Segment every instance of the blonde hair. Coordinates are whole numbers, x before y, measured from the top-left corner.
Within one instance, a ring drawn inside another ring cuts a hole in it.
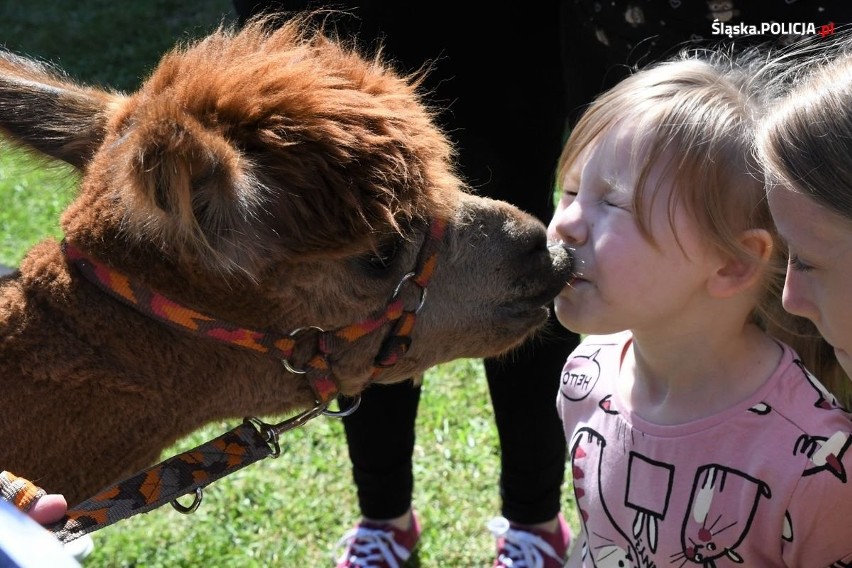
[[[772,236],[774,244],[762,283],[763,288],[753,314],[753,320],[770,334],[790,345],[816,375],[826,377],[833,387],[839,386],[835,376],[842,371],[833,357],[825,357],[827,345],[809,321],[786,312],[780,303],[786,268],[786,250],[775,229],[765,196],[765,178],[752,153],[757,122],[765,106],[770,84],[766,78],[764,52],[755,49],[737,54],[719,49],[686,51],[675,58],[640,70],[597,98],[584,113],[573,130],[563,150],[558,167],[560,185],[586,146],[596,142],[602,134],[626,121],[639,134],[634,140],[632,157],[638,168],[637,188],[633,193],[633,208],[641,233],[654,244],[648,214],[659,187],[647,187],[651,168],[663,166],[663,174],[659,179],[671,182],[673,188],[667,205],[669,221],[674,230],[674,213],[680,204],[695,222],[700,234],[724,254],[744,262],[763,262],[741,244],[742,233],[750,229],[765,229]]]
[[[651,167],[664,163],[664,178],[672,182],[677,191],[672,192],[668,205],[670,222],[679,203],[683,203],[705,237],[715,245],[732,256],[739,257],[745,253],[737,239],[744,229],[772,225],[768,207],[758,205],[764,197],[763,182],[750,158],[754,127],[759,109],[750,84],[753,76],[746,67],[722,52],[695,51],[683,53],[676,59],[654,65],[637,72],[597,98],[581,117],[567,141],[559,162],[559,179],[563,180],[582,150],[619,122],[628,122],[640,135],[643,152],[638,153],[639,140],[634,141],[634,159],[638,161],[639,175],[637,185],[643,191],[633,191],[633,204],[641,232],[653,243],[647,216],[655,189],[646,186]]]

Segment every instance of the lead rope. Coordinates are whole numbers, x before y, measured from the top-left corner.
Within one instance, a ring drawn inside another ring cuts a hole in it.
[[[203,487],[246,466],[274,454],[273,450],[257,428],[248,421],[239,426],[193,449],[170,458],[105,489],[69,510],[62,520],[47,527],[61,542],[65,543],[129,517],[150,511],[190,493],[196,494],[193,503],[182,510],[180,505],[175,507],[182,512],[193,512],[200,504]]]
[[[194,512],[201,503],[204,487],[253,463],[269,457],[278,458],[280,454],[279,435],[302,425],[325,412],[328,404],[324,403],[275,425],[271,425],[254,418],[246,418],[241,425],[203,444],[135,474],[105,489],[70,509],[62,519],[46,527],[62,542],[66,543],[126,518],[150,511],[168,503],[181,513],[188,514]],[[194,501],[186,506],[179,503],[178,498],[194,493]],[[335,415],[340,416],[348,415],[356,409],[357,405]],[[29,492],[42,490],[27,481]]]

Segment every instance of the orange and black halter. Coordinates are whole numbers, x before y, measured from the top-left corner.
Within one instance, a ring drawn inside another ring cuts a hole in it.
[[[375,379],[386,369],[393,366],[407,351],[417,312],[423,307],[426,290],[436,267],[438,248],[445,232],[446,222],[436,219],[431,221],[414,270],[403,276],[385,309],[369,318],[336,330],[327,331],[315,326],[303,327],[284,334],[241,327],[180,304],[92,258],[87,256],[71,243],[63,242],[63,250],[68,259],[84,277],[109,295],[154,320],[177,329],[267,355],[282,362],[286,370],[307,376],[318,403],[326,403],[337,397],[338,391],[328,357],[343,344],[352,343],[388,324],[394,324],[374,361],[371,379]],[[295,370],[289,362],[299,337],[310,330],[317,331],[316,353],[308,360],[304,370]],[[421,291],[421,300],[415,309],[406,309],[399,292],[406,281],[417,285]]]
[[[60,541],[67,542],[131,516],[152,510],[170,501],[181,512],[193,512],[200,502],[203,487],[256,461],[281,454],[277,435],[301,425],[323,412],[339,393],[328,358],[339,346],[353,342],[390,324],[390,328],[374,361],[371,381],[399,361],[408,349],[417,314],[425,303],[426,291],[436,267],[438,251],[446,229],[446,221],[432,218],[415,269],[403,276],[384,310],[366,320],[332,331],[326,331],[316,327],[300,328],[285,334],[240,327],[182,305],[89,257],[70,243],[62,242],[65,255],[81,274],[103,291],[147,316],[168,326],[267,355],[281,361],[285,370],[306,376],[316,396],[316,406],[278,425],[266,424],[255,418],[246,418],[242,424],[217,438],[138,473],[106,489],[69,510],[64,518],[50,527]],[[316,331],[316,353],[306,362],[304,371],[293,369],[289,361],[301,333],[309,329]],[[420,302],[412,309],[406,308],[399,293],[407,281],[420,287]],[[188,508],[177,504],[176,498],[195,492],[195,500]]]

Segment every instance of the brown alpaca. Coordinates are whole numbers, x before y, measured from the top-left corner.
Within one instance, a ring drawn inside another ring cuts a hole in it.
[[[434,274],[425,299],[414,284],[402,284],[399,294],[411,309],[424,299],[405,356],[378,378],[380,382],[400,381],[448,359],[497,355],[517,345],[546,320],[546,305],[565,283],[570,263],[564,251],[548,251],[543,225],[510,205],[470,195],[454,174],[451,148],[419,96],[417,78],[400,76],[378,57],[368,59],[302,17],[273,31],[254,23],[238,33],[222,29],[200,41],[169,53],[138,92],[127,95],[76,85],[56,69],[7,53],[0,53],[0,129],[10,140],[75,165],[83,174],[79,195],[61,217],[66,241],[85,255],[189,308],[245,328],[286,334],[301,327],[290,366],[305,367],[318,333],[309,325],[335,331],[383,311],[404,274],[415,266],[430,219],[447,222]],[[315,396],[307,380],[265,354],[168,327],[103,293],[70,262],[60,243],[50,240],[33,247],[17,272],[0,279],[0,465],[76,503],[110,483],[157,461],[163,448],[212,420],[275,415],[314,405]],[[374,360],[388,331],[387,325],[333,351],[327,359],[339,392],[355,395],[369,383]]]

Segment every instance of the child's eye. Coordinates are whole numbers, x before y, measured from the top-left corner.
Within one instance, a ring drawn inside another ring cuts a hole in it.
[[[801,272],[807,272],[813,270],[814,267],[804,263],[800,259],[797,255],[791,253],[789,257],[789,266],[794,270]]]
[[[602,198],[599,202],[605,206],[618,209],[625,211],[630,212],[630,207],[616,200],[606,198]]]
[[[564,189],[562,192],[560,199],[563,204],[568,204],[572,203],[576,198],[579,193],[575,190]]]

